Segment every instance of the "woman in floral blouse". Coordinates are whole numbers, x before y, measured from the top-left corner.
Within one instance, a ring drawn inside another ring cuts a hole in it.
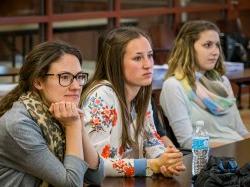
[[[97,66],[92,80],[85,86],[82,94],[83,108],[85,115],[85,125],[92,142],[99,153],[104,159],[106,176],[149,176],[155,173],[161,173],[166,176],[178,175],[181,171],[185,170],[182,160],[182,152],[169,145],[166,149],[159,138],[154,125],[151,104],[150,104],[153,61],[153,53],[149,37],[142,31],[133,27],[122,27],[111,30],[99,39]]]

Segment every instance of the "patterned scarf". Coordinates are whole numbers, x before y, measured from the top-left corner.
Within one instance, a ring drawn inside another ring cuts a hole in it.
[[[58,121],[55,120],[51,115],[49,111],[47,106],[43,103],[39,95],[35,92],[29,92],[27,93],[22,95],[19,99],[19,101],[23,103],[31,116],[32,116],[33,119],[41,129],[44,137],[48,145],[50,151],[62,162],[63,162],[65,150],[65,135],[63,130],[61,126]],[[41,185],[42,187],[49,186],[47,182],[43,181]]]
[[[196,87],[196,90],[192,89],[188,82],[187,78],[183,78],[183,74],[176,71],[175,73],[175,77],[180,81],[189,99],[205,110],[206,110],[212,114],[217,116],[226,114],[227,113],[229,108],[235,103],[235,98],[229,97],[228,91],[227,90],[224,85],[223,86],[222,80],[218,73],[214,71],[210,71],[210,72],[203,75],[202,74],[197,72],[196,75],[196,79],[195,83]]]

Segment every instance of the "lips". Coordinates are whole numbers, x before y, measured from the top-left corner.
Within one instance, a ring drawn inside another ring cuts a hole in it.
[[[77,98],[81,97],[77,94],[74,94],[70,95],[65,95],[65,97]]]
[[[208,59],[208,61],[212,62],[216,62],[218,60],[216,59]]]
[[[142,75],[146,76],[152,75],[152,72],[148,72]]]

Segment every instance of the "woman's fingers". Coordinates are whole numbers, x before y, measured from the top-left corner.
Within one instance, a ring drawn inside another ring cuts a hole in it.
[[[161,166],[160,169],[161,174],[165,176],[166,177],[172,177],[173,175],[173,173],[168,170],[165,166]]]
[[[53,102],[49,108],[49,111],[52,115],[54,112],[54,104]]]
[[[166,169],[169,169],[171,172],[176,171],[173,173],[177,173],[175,172],[179,173],[186,170],[186,169],[185,165],[181,162],[178,162],[178,163],[171,165]]]
[[[60,108],[59,103],[54,103],[53,105],[53,109],[54,113],[53,113],[56,118],[60,117]]]
[[[169,159],[167,162],[168,165],[174,165],[178,163],[182,162],[182,158],[178,158],[174,159]]]
[[[78,112],[80,116],[84,116],[84,114],[83,110],[82,110],[79,108],[77,108],[77,112]]]
[[[186,169],[185,165],[183,163],[181,164],[176,166],[176,169],[180,171],[185,171]]]
[[[180,171],[179,170],[175,170],[177,169],[173,167],[168,167],[167,169],[169,173],[172,173],[170,174],[178,176],[180,173]]]
[[[169,153],[181,153],[182,154],[180,150],[179,150],[175,147],[171,145],[169,145],[166,149],[166,151],[164,152]]]
[[[49,110],[54,117],[61,123],[65,125],[66,124],[68,125],[72,123],[73,121],[81,119],[80,118],[80,113],[79,113],[77,105],[75,103],[67,102],[60,102],[56,103],[52,103],[49,109]]]
[[[182,153],[168,153],[166,152],[162,154],[160,158],[162,163],[162,165],[171,165],[179,162],[182,161],[183,157],[182,158]]]
[[[179,174],[186,169],[184,165],[182,163],[178,163],[178,165],[172,165],[168,167],[164,166],[161,166],[160,168],[160,172],[166,177],[172,177],[174,175],[179,176],[177,175],[181,175]]]

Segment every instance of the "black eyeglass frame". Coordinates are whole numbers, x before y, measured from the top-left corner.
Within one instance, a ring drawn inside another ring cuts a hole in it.
[[[44,75],[49,76],[54,76],[54,75],[58,76],[59,85],[63,86],[61,87],[66,87],[70,86],[73,82],[74,79],[76,79],[76,80],[79,84],[81,86],[85,85],[88,80],[88,76],[89,74],[85,72],[80,72],[75,75],[71,74],[73,73],[68,72],[64,72],[62,73],[54,74],[50,74],[48,73]],[[70,75],[74,78],[71,79],[69,84],[67,85],[62,85],[61,82],[61,76],[63,75],[67,74],[65,75]],[[79,83],[77,78],[79,75],[83,75],[87,78],[84,78],[84,83],[82,84]]]

